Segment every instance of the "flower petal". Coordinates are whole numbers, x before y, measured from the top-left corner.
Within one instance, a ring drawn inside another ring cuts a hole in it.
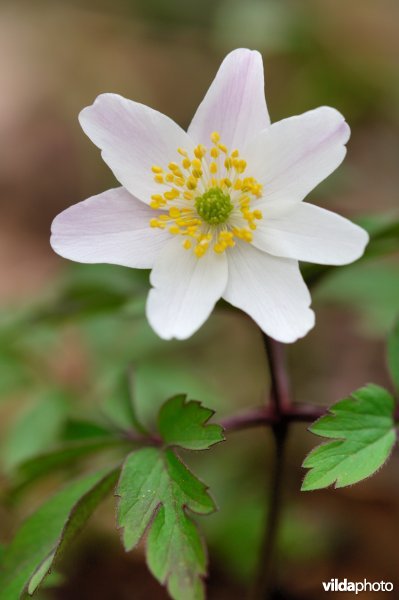
[[[314,325],[314,313],[309,307],[311,300],[309,292],[301,276],[297,262],[293,260],[274,257],[262,252],[249,244],[241,242],[228,254],[229,274],[228,285],[223,296],[228,302],[248,313],[265,333],[277,340],[286,343],[290,343],[305,335]]]
[[[147,317],[151,325],[158,335],[164,339],[185,339],[192,335],[206,321],[213,309],[216,302],[223,294],[227,281],[227,261],[225,255],[218,255],[210,250],[199,260],[192,251],[184,250],[181,245],[181,240],[176,238],[169,242],[160,255],[151,273],[151,283],[154,287],[150,292],[147,303]]]
[[[158,229],[150,228],[149,221],[154,215],[154,211],[138,200],[121,187],[109,190],[72,206],[61,213],[55,218],[52,224],[52,234],[50,242],[55,252],[64,257],[78,262],[89,263],[108,263],[137,268],[151,268],[162,247],[170,238],[170,234]]]
[[[215,131],[220,133],[222,142],[232,149],[237,147],[241,150],[244,144],[270,124],[264,93],[264,80],[262,58],[259,52],[246,49],[239,49],[229,53],[222,63],[213,82],[198,109],[192,121],[188,130],[189,135],[197,142],[208,146],[211,133]]]
[[[118,180],[128,191],[144,202],[148,204],[152,194],[159,193],[159,185],[154,182],[154,175],[151,171],[151,167],[155,164],[166,168],[169,162],[182,160],[177,151],[178,147],[183,147],[191,151],[194,146],[187,134],[174,122],[165,115],[146,106],[124,98],[116,94],[101,94],[92,105],[82,110],[79,116],[80,123],[84,131],[88,136],[102,151],[102,158],[111,169]]]
[[[337,168],[346,154],[345,144],[350,137],[350,130],[342,115],[335,109],[328,107],[319,108],[275,123],[249,143],[243,153],[251,170],[251,174],[264,185],[264,197],[259,203],[259,208],[271,211],[284,211],[290,204],[304,200],[307,194]]]
[[[257,229],[253,233],[253,244],[259,249],[277,256],[289,258],[321,264],[340,265],[351,263],[359,258],[363,253],[369,238],[365,230],[348,220],[332,212],[308,203],[301,203],[296,205],[284,215],[262,219],[257,225]]]

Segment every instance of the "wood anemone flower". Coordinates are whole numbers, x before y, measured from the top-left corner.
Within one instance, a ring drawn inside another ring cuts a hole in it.
[[[158,335],[165,339],[190,337],[206,320],[221,297],[249,314],[268,335],[282,342],[292,342],[305,335],[315,325],[310,294],[301,276],[298,261],[337,265],[351,263],[362,255],[368,240],[367,232],[340,216],[303,201],[309,192],[337,168],[344,158],[350,131],[342,115],[333,108],[323,107],[271,124],[265,102],[262,58],[258,52],[239,48],[226,57],[186,132],[166,116],[148,107],[114,94],[102,94],[78,117],[84,131],[101,150],[103,158],[121,185],[70,207],[53,220],[51,242],[53,249],[64,258],[86,263],[110,263],[135,268],[151,269],[151,286],[146,309],[149,322]]]

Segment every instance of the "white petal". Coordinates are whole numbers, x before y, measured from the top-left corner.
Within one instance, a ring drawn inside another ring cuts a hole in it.
[[[172,161],[178,162],[181,158],[177,151],[177,147],[183,147],[191,151],[194,146],[186,132],[166,116],[146,106],[124,98],[116,94],[102,94],[95,100],[94,104],[82,110],[79,116],[80,123],[84,131],[88,136],[102,151],[103,159],[111,169],[118,180],[126,189],[145,203],[149,203],[152,194],[160,192],[160,186],[154,182],[154,175],[151,171],[151,167],[155,164],[164,168]]]
[[[79,262],[88,263],[108,263],[137,268],[151,268],[162,247],[170,238],[170,234],[158,229],[150,228],[149,221],[155,215],[154,211],[132,196],[123,188],[115,188],[107,191],[72,206],[61,213],[55,218],[52,224],[52,234],[50,242],[55,252],[66,258]]]
[[[258,222],[256,231],[254,231],[253,244],[258,248],[273,255],[321,264],[340,265],[351,263],[359,258],[363,253],[369,238],[365,230],[348,220],[332,212],[307,203],[301,203],[292,207],[290,211],[280,216],[265,218]]]
[[[350,130],[342,115],[333,108],[321,107],[306,113],[277,122],[257,136],[242,152],[248,164],[248,173],[258,179],[264,185],[264,197],[259,203],[259,208],[271,211],[283,211],[289,205],[303,200],[307,194],[338,167],[346,154],[345,144],[350,137]]]
[[[206,321],[213,309],[216,302],[222,295],[226,286],[227,278],[227,261],[225,255],[219,255],[210,250],[202,257],[198,259],[191,250],[182,249],[181,240],[176,238],[170,241],[160,255],[151,273],[151,283],[154,287],[150,292],[147,303],[147,317],[151,325],[158,335],[165,339],[177,338],[184,339],[190,336]]]
[[[228,284],[223,296],[228,302],[249,314],[264,332],[276,340],[286,343],[290,343],[305,335],[314,325],[314,313],[309,307],[311,300],[309,292],[301,276],[297,262],[293,260],[274,257],[262,252],[249,244],[241,242],[228,254],[229,275]]]
[[[264,93],[264,80],[262,58],[259,52],[245,49],[238,49],[227,55],[220,67],[215,78],[194,117],[188,130],[189,135],[197,142],[209,147],[210,134],[215,131],[220,132],[222,142],[227,145],[229,149],[242,148],[244,144],[270,124]]]

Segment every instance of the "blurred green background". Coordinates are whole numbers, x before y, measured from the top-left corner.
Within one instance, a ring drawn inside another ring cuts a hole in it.
[[[219,417],[263,402],[267,380],[261,337],[247,317],[220,308],[191,341],[165,343],[155,337],[142,316],[149,275],[116,267],[69,264],[54,254],[48,243],[51,220],[63,208],[115,185],[114,178],[78,125],[77,113],[101,92],[116,92],[162,111],[186,128],[225,54],[240,45],[260,50],[264,56],[267,99],[272,121],[328,104],[342,111],[353,130],[345,165],[311,194],[311,200],[351,218],[384,216],[387,220],[398,218],[399,98],[399,4],[394,0],[303,0],[210,0],[14,1],[0,3],[0,201],[0,401],[1,471],[0,541],[7,542],[18,523],[58,485],[83,469],[72,465],[17,491],[22,463],[66,441],[88,434],[76,425],[87,421],[124,423],[118,407],[118,388],[128,365],[134,364],[136,401],[142,418],[150,425],[160,403],[173,393],[185,392],[216,410]],[[302,458],[318,441],[300,425],[293,427],[288,456],[285,523],[282,530],[279,575],[282,598],[321,598],[321,581],[331,578],[399,582],[396,556],[399,504],[399,469],[397,454],[376,477],[351,489],[300,494]],[[390,386],[385,366],[385,338],[399,311],[398,251],[386,257],[335,270],[313,291],[318,326],[303,340],[288,349],[296,400],[328,405],[370,381]],[[227,442],[203,456],[187,456],[215,494],[220,512],[203,523],[211,550],[210,599],[241,598],[251,575],[264,514],[271,441],[263,430],[230,435]],[[100,509],[91,526],[70,551],[60,569],[68,574],[64,583],[42,595],[53,599],[113,599],[138,598],[165,598],[165,594],[146,572],[141,551],[124,557],[115,527],[111,502]]]

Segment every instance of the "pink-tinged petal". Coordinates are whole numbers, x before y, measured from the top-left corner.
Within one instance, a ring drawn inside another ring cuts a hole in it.
[[[350,135],[350,130],[342,115],[335,109],[328,107],[321,107],[298,116],[291,117],[275,123],[249,143],[243,153],[249,165],[248,174],[257,178],[264,185],[264,195],[259,204],[259,209],[277,212],[283,211],[293,203],[302,201],[308,193],[329,175],[339,166],[346,154],[345,145]]]
[[[211,132],[218,131],[221,136],[221,141],[231,149],[236,148],[241,149],[245,143],[258,134],[261,130],[270,125],[270,121],[266,105],[264,90],[264,79],[262,58],[259,52],[245,49],[239,49],[229,53],[222,63],[213,82],[198,109],[190,125],[188,132],[192,139],[199,143],[209,146]]]
[[[151,228],[149,224],[150,220],[154,216],[155,212],[134,197],[121,187],[109,190],[72,206],[61,213],[55,218],[52,224],[52,233],[50,242],[55,252],[68,259],[84,263],[107,263],[136,268],[151,268],[165,243],[170,240],[170,234],[158,229]]]
[[[101,149],[102,158],[111,169],[118,180],[127,190],[145,203],[150,203],[152,193],[160,193],[160,186],[154,182],[154,174],[150,171],[153,164],[165,168],[172,161],[177,162],[182,159],[177,150],[180,146],[190,151],[194,146],[186,132],[167,116],[146,106],[124,98],[116,94],[101,94],[92,105],[82,110],[79,116],[80,125],[93,143]]]
[[[219,255],[210,250],[202,257],[198,259],[191,250],[182,249],[181,240],[176,238],[170,241],[162,251],[151,273],[151,283],[154,287],[150,292],[147,303],[147,317],[151,326],[160,337],[164,339],[176,338],[181,339],[187,338],[197,331],[210,315],[216,302],[222,295],[226,286],[227,278],[227,261],[225,255]]]
[[[241,242],[228,254],[229,277],[226,290],[223,296],[228,302],[249,314],[264,332],[276,340],[286,343],[291,343],[304,336],[314,325],[315,320],[313,311],[309,308],[311,300],[309,292],[302,278],[297,262],[293,260],[273,257],[248,244]]]
[[[294,205],[291,210],[279,216],[262,219],[258,224],[253,237],[253,244],[258,248],[273,255],[321,264],[340,265],[351,263],[362,256],[369,238],[365,230],[348,220],[332,212],[307,203],[302,203]]]

